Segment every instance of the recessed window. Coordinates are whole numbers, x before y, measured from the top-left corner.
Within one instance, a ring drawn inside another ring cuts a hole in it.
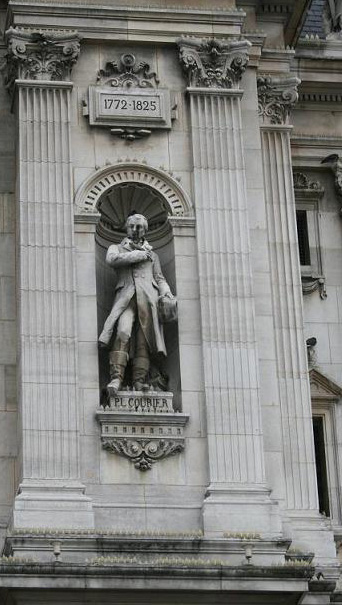
[[[330,518],[329,488],[328,481],[326,457],[326,447],[324,429],[324,416],[313,416],[313,423],[314,441],[316,465],[317,481],[319,504],[319,512]]]
[[[309,240],[308,227],[307,214],[306,210],[296,210],[297,227],[297,231],[299,251],[300,261],[301,266],[307,266],[311,265],[310,252]]]

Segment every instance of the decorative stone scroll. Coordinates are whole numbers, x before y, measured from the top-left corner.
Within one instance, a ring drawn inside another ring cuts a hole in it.
[[[8,45],[8,51],[5,56],[6,62],[5,69],[5,86],[12,92],[15,80],[20,79],[51,81],[61,81],[68,78],[72,68],[78,58],[80,50],[80,35],[74,30],[67,31],[18,28],[11,28],[5,33],[5,38]]]
[[[189,417],[182,413],[175,413],[173,407],[173,394],[169,392],[145,391],[120,391],[109,397],[109,407],[97,410],[97,419],[101,426],[101,440],[103,448],[108,451],[124,457],[133,463],[136,469],[143,471],[150,470],[154,463],[183,451],[185,444],[183,433],[184,427],[188,421]]]
[[[97,78],[98,83],[103,86],[107,86],[123,88],[153,88],[160,83],[156,73],[150,71],[150,65],[143,61],[137,62],[136,56],[131,53],[122,54],[119,61],[111,61],[106,63],[105,69],[99,70]]]
[[[248,61],[248,50],[251,44],[246,39],[241,41],[203,38],[202,40],[189,37],[183,37],[177,40],[179,48],[180,55],[180,60],[184,70],[188,77],[188,83],[190,87],[221,88],[227,88],[229,89],[238,88],[241,77],[246,68]]]
[[[298,93],[297,88],[300,83],[299,79],[295,77],[289,77],[283,78],[267,76],[259,76],[257,80],[258,92],[258,105],[259,115],[262,121],[266,125],[287,125],[291,111],[298,99]]]

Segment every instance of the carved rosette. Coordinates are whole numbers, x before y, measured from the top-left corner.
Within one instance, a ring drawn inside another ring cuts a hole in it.
[[[5,35],[8,51],[5,57],[6,62],[4,67],[6,87],[11,91],[16,79],[42,80],[47,81],[64,80],[68,78],[72,68],[78,58],[80,50],[80,37],[76,31],[38,30],[19,28],[10,28]]]
[[[197,87],[231,89],[238,88],[241,77],[247,66],[248,60],[248,53],[250,42],[246,40],[236,41],[238,40],[206,39],[199,39],[188,37],[183,37],[178,40],[179,52],[180,61],[187,76],[189,87]]]
[[[157,461],[176,454],[184,450],[184,441],[166,438],[160,439],[144,439],[114,438],[102,438],[102,444],[103,448],[112,452],[120,455],[128,459],[134,464],[135,468],[141,471],[146,471],[151,469],[153,463]]]
[[[268,125],[287,125],[289,120],[290,112],[298,100],[298,92],[297,88],[300,83],[299,79],[295,77],[287,77],[283,78],[267,76],[259,76],[257,80],[258,92],[258,111],[263,124]]]

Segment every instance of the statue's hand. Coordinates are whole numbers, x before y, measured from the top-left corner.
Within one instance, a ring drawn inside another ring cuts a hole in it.
[[[169,292],[167,292],[159,297],[159,298],[163,298],[166,297],[172,299],[174,299],[175,298],[173,294],[172,294],[170,290]]]
[[[151,251],[145,250],[135,250],[134,253],[135,262],[142,262],[148,260],[152,260],[152,256]]]

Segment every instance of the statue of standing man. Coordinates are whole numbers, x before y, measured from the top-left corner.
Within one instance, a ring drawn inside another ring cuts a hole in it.
[[[148,389],[147,381],[150,368],[151,355],[159,353],[166,355],[162,324],[163,314],[165,320],[175,318],[176,312],[176,301],[162,273],[159,258],[145,238],[148,227],[147,219],[143,215],[135,213],[128,217],[126,224],[127,235],[119,245],[111,245],[107,250],[106,262],[117,271],[118,279],[116,285],[113,307],[105,323],[99,339],[100,346],[110,346],[114,332],[114,341],[110,351],[110,373],[111,381],[108,386],[111,393],[116,393],[121,388],[128,360],[132,358],[132,369],[133,389],[138,390]]]
[[[342,0],[327,0],[328,10],[329,28],[331,32],[342,32]]]

